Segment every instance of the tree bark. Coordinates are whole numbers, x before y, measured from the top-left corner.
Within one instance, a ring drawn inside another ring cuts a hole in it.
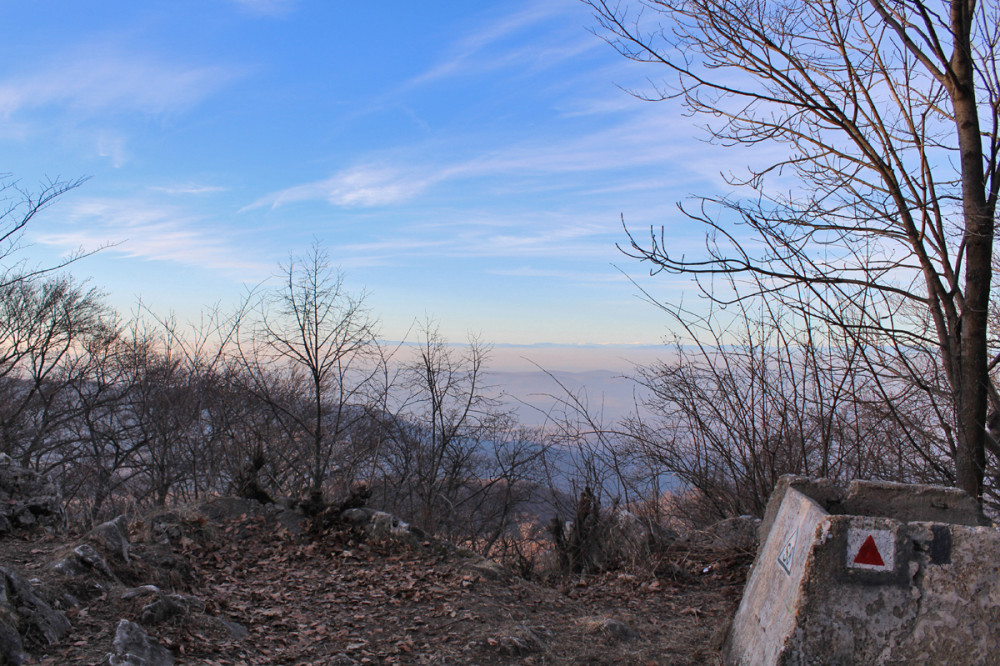
[[[982,498],[985,467],[986,424],[989,380],[987,371],[988,357],[987,343],[988,313],[992,271],[994,222],[989,212],[986,198],[982,140],[978,113],[970,37],[975,5],[974,0],[951,0],[952,31],[954,43],[948,89],[952,98],[960,153],[965,249],[965,291],[959,332],[961,355],[958,385],[955,389],[959,444],[956,463],[957,485],[978,499]]]

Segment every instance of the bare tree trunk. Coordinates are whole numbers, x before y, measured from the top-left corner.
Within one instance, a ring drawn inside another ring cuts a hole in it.
[[[630,236],[630,254],[660,270],[698,276],[731,275],[745,278],[736,293],[715,293],[708,277],[700,286],[709,300],[731,304],[745,298],[778,299],[843,326],[858,345],[874,340],[905,355],[935,348],[948,380],[951,406],[938,428],[953,438],[954,483],[982,501],[986,476],[987,410],[991,387],[987,341],[995,216],[1000,180],[1000,13],[996,3],[978,4],[973,0],[849,0],[807,3],[748,0],[589,0],[610,41],[626,58],[666,66],[678,83],[655,89],[649,100],[681,99],[689,110],[709,117],[711,138],[727,144],[785,146],[789,153],[728,183],[745,191],[731,197],[703,199],[701,210],[688,216],[709,226],[708,257],[691,259],[673,254],[664,231],[642,244]],[[786,169],[798,176],[802,187],[788,194],[767,187],[767,179]],[[937,390],[916,373],[912,384]],[[913,307],[924,307],[923,318],[905,313]],[[845,308],[859,313],[857,318],[842,316]],[[754,242],[745,235],[739,224],[757,236]]]
[[[960,374],[955,392],[957,399],[959,448],[956,463],[957,485],[981,501],[985,468],[986,419],[989,387],[987,342],[989,301],[992,273],[994,221],[986,200],[983,152],[970,40],[975,2],[968,0],[951,0],[953,51],[948,89],[953,102],[960,154],[963,213],[965,220],[964,241],[966,245],[965,290],[961,321],[960,342],[961,355]]]

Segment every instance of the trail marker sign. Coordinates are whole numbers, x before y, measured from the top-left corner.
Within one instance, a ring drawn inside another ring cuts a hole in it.
[[[769,666],[797,664],[947,664],[951,666],[999,665],[997,628],[1000,591],[1000,531],[986,517],[975,498],[955,488],[854,480],[846,490],[827,479],[783,476],[770,499],[760,529],[762,541],[724,645],[724,662],[736,666]]]
[[[847,533],[846,566],[850,568],[877,571],[893,572],[895,568],[895,540],[892,531],[850,527]]]
[[[794,530],[789,537],[788,537],[779,553],[777,561],[787,575],[791,574],[792,561],[795,550],[796,532]]]

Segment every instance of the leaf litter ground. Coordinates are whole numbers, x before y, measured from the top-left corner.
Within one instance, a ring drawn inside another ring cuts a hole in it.
[[[128,584],[156,583],[201,598],[206,609],[143,628],[171,651],[179,664],[231,665],[247,664],[718,664],[720,640],[740,596],[751,556],[744,552],[730,552],[679,542],[659,555],[659,563],[618,572],[534,582],[479,566],[462,552],[432,544],[414,545],[391,541],[371,543],[350,528],[335,526],[320,533],[294,535],[262,517],[243,514],[201,527],[202,538],[184,537],[167,559],[136,543]],[[139,620],[143,599],[122,600],[121,590],[78,595],[86,601],[68,612],[74,631],[56,646],[29,646],[37,664],[106,664],[119,619]],[[0,541],[4,563],[54,589],[58,582],[44,564],[72,542],[45,534]],[[239,641],[212,617],[221,617],[246,627],[247,635]]]

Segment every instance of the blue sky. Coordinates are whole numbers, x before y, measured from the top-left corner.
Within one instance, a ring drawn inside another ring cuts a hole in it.
[[[636,231],[665,224],[676,251],[699,252],[704,234],[674,208],[679,199],[718,191],[720,160],[734,158],[703,142],[694,122],[669,103],[644,103],[621,91],[666,73],[626,61],[587,29],[595,24],[586,6],[574,0],[492,3],[421,2],[337,3],[316,0],[74,1],[0,3],[4,38],[0,51],[0,167],[29,187],[46,177],[90,177],[43,216],[29,233],[31,259],[43,262],[79,247],[118,243],[74,267],[126,311],[139,295],[155,310],[189,316],[204,304],[236,302],[246,284],[266,279],[289,254],[306,251],[314,238],[324,245],[354,291],[366,290],[388,340],[402,337],[415,319],[436,318],[445,337],[459,342],[470,332],[496,344],[610,345],[657,344],[670,321],[641,298],[622,270],[661,299],[677,299],[687,282],[677,277],[650,277],[614,247],[625,240],[620,215]]]

